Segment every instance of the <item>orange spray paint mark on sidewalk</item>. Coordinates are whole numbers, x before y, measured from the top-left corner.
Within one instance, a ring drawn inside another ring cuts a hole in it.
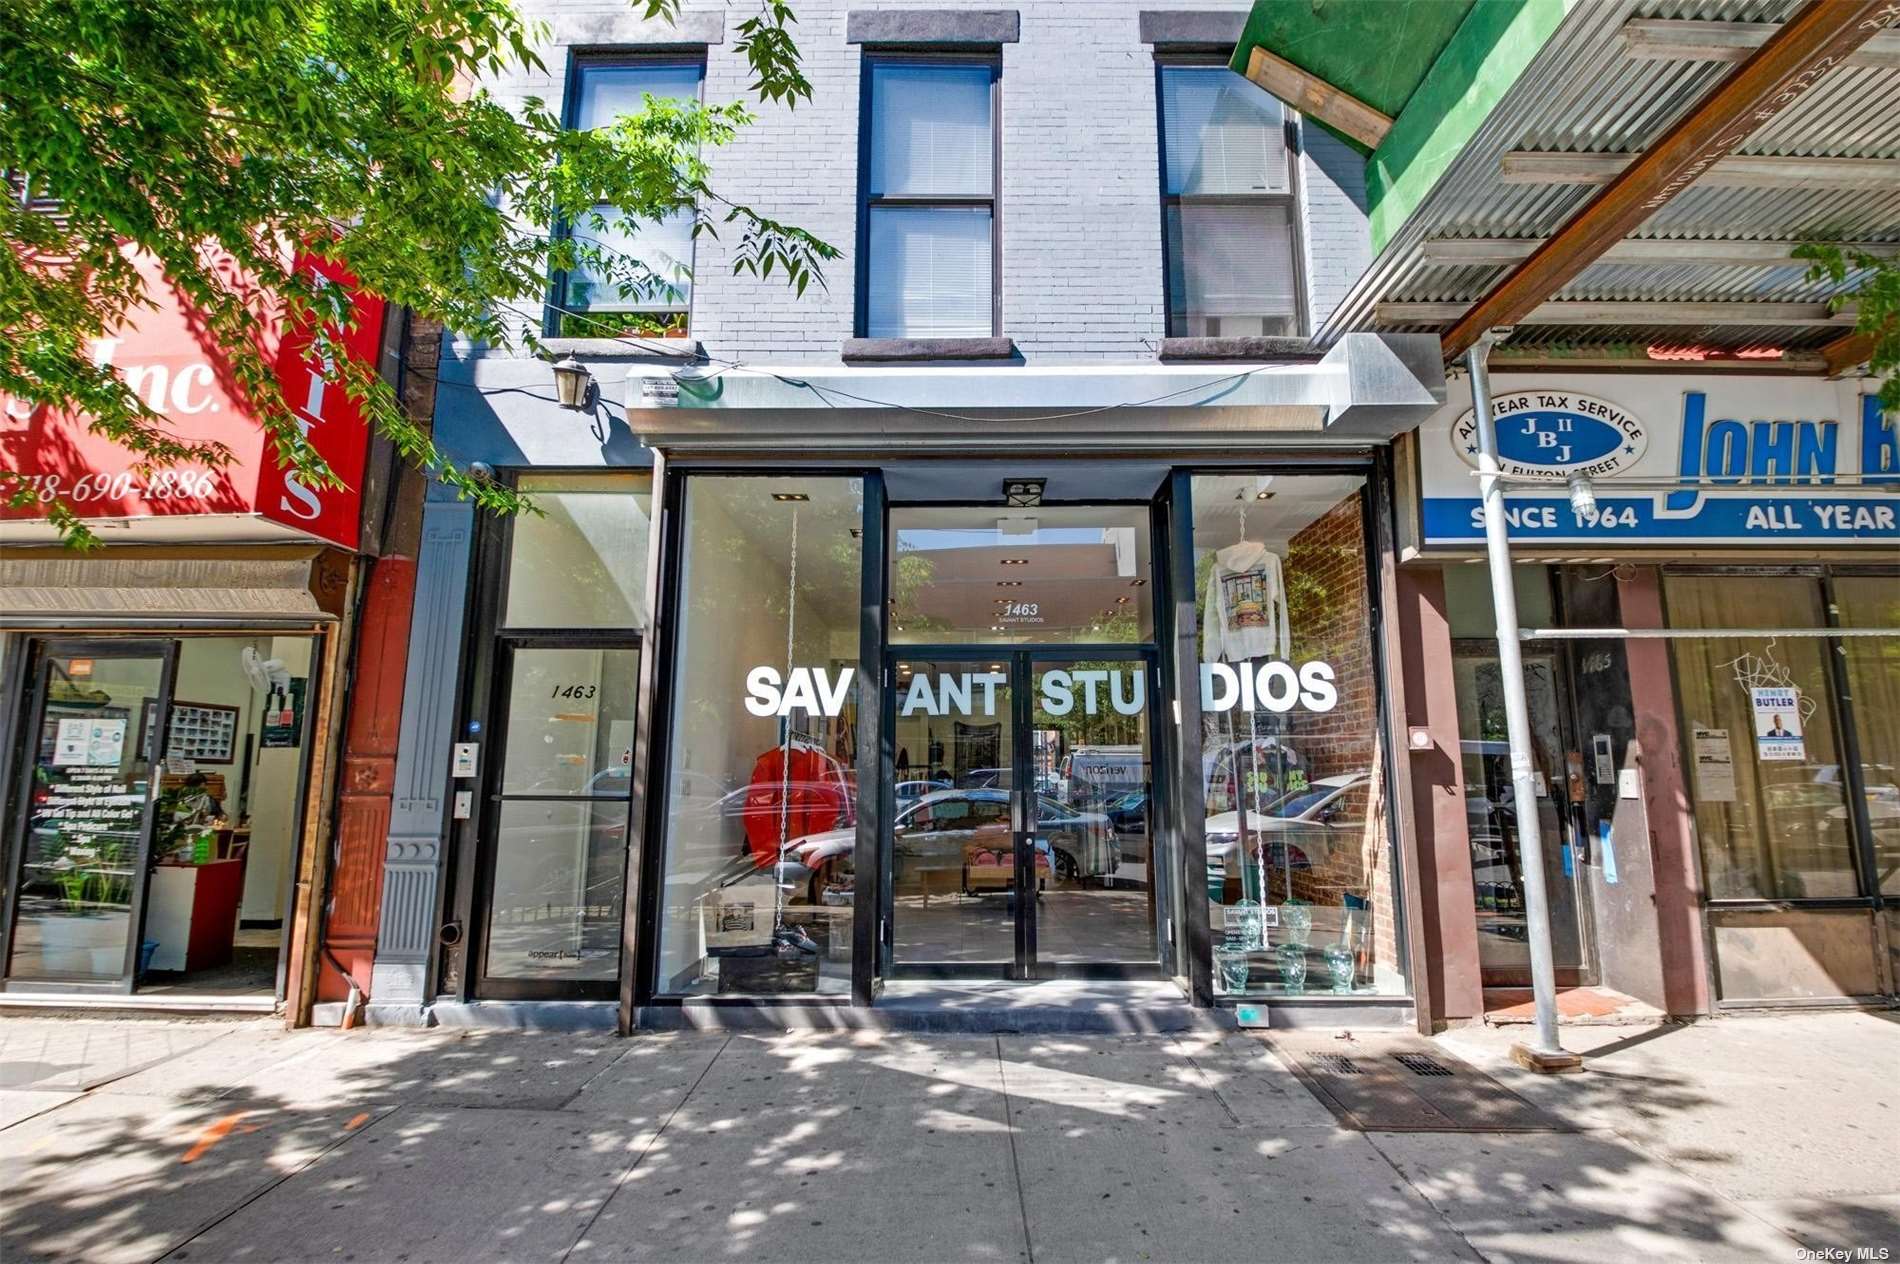
[[[247,1112],[240,1111],[221,1118],[209,1125],[201,1136],[180,1158],[181,1164],[190,1164],[200,1158],[219,1142],[231,1133]]]
[[[350,1119],[344,1126],[344,1131],[352,1132],[363,1126],[371,1117],[370,1112],[361,1112]]]

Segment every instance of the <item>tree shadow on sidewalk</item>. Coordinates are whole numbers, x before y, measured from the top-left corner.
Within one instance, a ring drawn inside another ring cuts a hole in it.
[[[1476,1258],[1467,1238],[1525,1259],[1572,1260],[1608,1247],[1703,1258],[1793,1246],[1677,1171],[1608,1136],[1368,1136],[1339,1129],[1264,1047],[1243,1038],[925,1037],[878,1035],[541,1034],[372,1031],[233,1034],[0,1132],[0,1253],[8,1259],[257,1261],[280,1260],[1017,1260],[1118,1259],[1188,1260]],[[1689,1086],[1650,1084],[1644,1106],[1664,1128]]]

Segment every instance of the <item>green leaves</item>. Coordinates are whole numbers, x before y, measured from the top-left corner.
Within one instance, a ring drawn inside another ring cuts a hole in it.
[[[1891,255],[1877,255],[1824,242],[1810,242],[1796,247],[1794,257],[1809,261],[1808,280],[1825,280],[1848,288],[1830,300],[1835,310],[1850,302],[1857,306],[1855,332],[1871,339],[1872,346],[1868,361],[1870,373],[1883,379],[1879,392],[1881,406],[1888,411],[1900,410],[1900,261]]]
[[[735,47],[746,55],[754,76],[752,90],[763,99],[794,106],[798,100],[811,98],[811,86],[799,69],[799,54],[789,30],[796,20],[786,0],[763,0],[759,14],[740,23]]]
[[[229,463],[229,452],[181,439],[112,369],[94,363],[93,348],[147,304],[131,251],[157,261],[166,283],[195,308],[282,463],[311,487],[335,483],[283,397],[262,331],[285,319],[315,322],[321,348],[333,350],[348,315],[338,293],[293,270],[294,247],[312,248],[346,268],[366,290],[466,338],[533,347],[532,321],[553,270],[583,269],[624,296],[678,294],[684,270],[627,258],[601,240],[689,212],[696,232],[735,227],[734,270],[780,277],[800,295],[838,252],[813,236],[715,192],[706,155],[734,138],[753,118],[744,105],[659,102],[609,128],[575,134],[539,101],[502,101],[480,85],[514,67],[541,69],[547,33],[523,21],[508,0],[0,0],[0,171],[26,173],[31,185],[0,204],[0,394],[77,415],[152,465]],[[519,509],[513,494],[457,470],[371,368],[334,354],[326,372],[403,455],[486,508]],[[766,0],[738,32],[761,99],[791,105],[810,95],[790,32],[796,18],[782,0]],[[57,498],[41,506],[70,542],[85,543],[85,525]],[[678,0],[629,0],[644,18],[673,21]],[[0,500],[30,491],[19,472],[0,467]]]

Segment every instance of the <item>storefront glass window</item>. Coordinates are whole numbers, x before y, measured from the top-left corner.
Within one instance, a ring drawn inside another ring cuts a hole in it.
[[[1840,897],[1858,894],[1851,847],[1851,824],[1835,740],[1836,723],[1823,638],[1754,635],[1745,637],[1679,638],[1670,642],[1681,710],[1683,740],[1693,762],[1691,791],[1708,895],[1713,899],[1789,899]],[[1820,582],[1804,577],[1666,575],[1665,595],[1672,628],[1822,627]]]
[[[587,628],[644,629],[649,621],[645,594],[651,500],[650,476],[643,474],[523,474],[518,485],[540,512],[520,514],[512,523],[511,558],[503,623],[505,627],[554,629]]]
[[[1884,894],[1900,896],[1900,763],[1900,633],[1893,637],[1843,639],[1842,644],[1860,749],[1863,781],[1875,853],[1876,877]],[[1850,628],[1900,628],[1900,575],[1837,577],[1834,588],[1841,625]]]
[[[1197,475],[1192,484],[1197,607],[1202,631],[1201,686],[1207,875],[1217,991],[1229,994],[1400,994],[1406,989],[1397,947],[1396,882],[1386,804],[1364,513],[1364,479],[1359,476]]]
[[[857,788],[855,782],[863,489],[856,477],[701,477],[688,480],[684,496],[679,588],[682,603],[673,678],[657,989],[662,993],[846,992],[849,988]]]
[[[1146,506],[1010,508],[903,508],[891,512],[891,640],[894,644],[1043,643],[1139,643],[1153,640],[1149,510]]]

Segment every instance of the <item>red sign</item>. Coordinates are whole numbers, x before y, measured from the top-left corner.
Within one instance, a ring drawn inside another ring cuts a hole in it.
[[[135,311],[117,334],[94,345],[94,361],[112,365],[146,404],[163,417],[175,437],[192,442],[218,441],[233,457],[225,466],[179,465],[140,475],[133,454],[111,440],[91,433],[83,422],[0,394],[0,462],[38,488],[43,499],[61,498],[83,518],[120,520],[214,514],[258,516],[352,549],[358,541],[361,484],[367,463],[367,428],[357,405],[340,387],[327,384],[309,355],[309,332],[279,331],[274,357],[286,401],[302,421],[307,439],[345,485],[342,489],[312,489],[278,466],[274,446],[243,404],[220,349],[165,279],[155,260],[139,261],[155,306]],[[356,324],[343,340],[350,356],[375,364],[385,309],[380,299],[357,294],[354,299]],[[43,515],[31,506],[11,510],[0,504],[0,520],[34,520]],[[340,270],[323,261],[306,260],[318,273],[344,284]]]

